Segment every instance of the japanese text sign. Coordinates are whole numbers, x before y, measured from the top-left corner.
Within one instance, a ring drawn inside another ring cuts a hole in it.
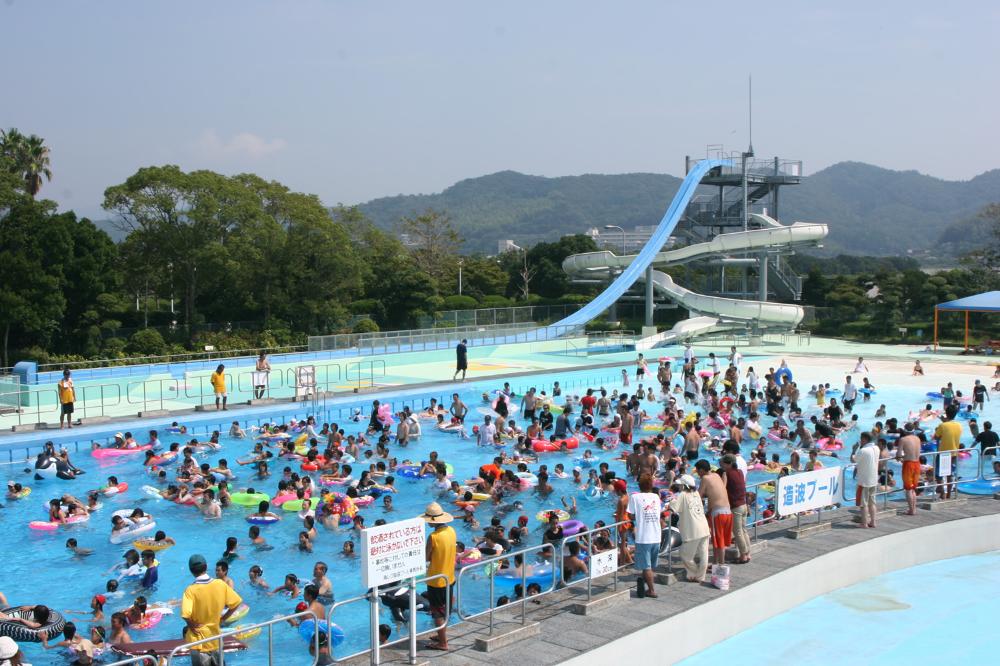
[[[426,570],[425,549],[426,542],[424,521],[420,518],[414,518],[362,530],[362,578],[364,587],[369,588],[385,585],[423,574]]]
[[[843,481],[843,467],[829,467],[778,478],[776,486],[775,503],[778,515],[787,516],[836,504],[841,502],[840,492]]]

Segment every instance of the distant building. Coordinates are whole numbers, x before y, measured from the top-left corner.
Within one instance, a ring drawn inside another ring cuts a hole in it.
[[[502,254],[506,252],[513,251],[521,250],[522,248],[515,244],[512,240],[508,239],[503,239],[498,241],[497,255]]]
[[[605,229],[591,228],[584,234],[591,237],[599,248],[609,250],[618,255],[623,254],[636,254],[649,241],[656,228],[655,226],[637,226],[632,230],[625,229],[624,233],[616,229]],[[666,245],[668,248],[674,244],[675,239],[671,236]]]

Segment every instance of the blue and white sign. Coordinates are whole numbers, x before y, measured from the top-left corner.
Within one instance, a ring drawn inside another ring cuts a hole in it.
[[[787,516],[829,506],[841,502],[840,494],[843,481],[843,468],[838,466],[811,471],[778,478],[776,486],[775,504],[778,515]]]

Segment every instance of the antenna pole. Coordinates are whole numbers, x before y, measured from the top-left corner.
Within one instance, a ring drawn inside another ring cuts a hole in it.
[[[748,75],[748,108],[749,130],[749,148],[748,152],[751,157],[754,153],[752,142],[752,73]]]

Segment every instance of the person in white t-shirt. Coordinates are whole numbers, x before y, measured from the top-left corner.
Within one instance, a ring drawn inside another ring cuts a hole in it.
[[[658,557],[662,533],[665,523],[662,516],[662,505],[658,494],[653,491],[652,475],[645,473],[640,476],[639,483],[640,492],[630,495],[626,511],[634,529],[635,549],[634,567],[641,572],[642,579],[645,583],[645,592],[638,595],[657,599],[654,584],[654,571]]]
[[[492,422],[492,418],[489,414],[484,417],[484,423],[479,426],[477,437],[477,444],[480,446],[491,446],[495,444],[496,428]]]
[[[742,359],[742,355],[738,352],[736,346],[731,346],[731,352],[729,356],[729,360],[731,365],[736,368],[737,372],[739,372]]]
[[[856,463],[855,480],[861,491],[861,527],[875,528],[876,512],[876,494],[878,483],[878,468],[880,456],[880,451],[869,432],[861,432],[859,444],[860,448],[852,456],[852,461]]]

